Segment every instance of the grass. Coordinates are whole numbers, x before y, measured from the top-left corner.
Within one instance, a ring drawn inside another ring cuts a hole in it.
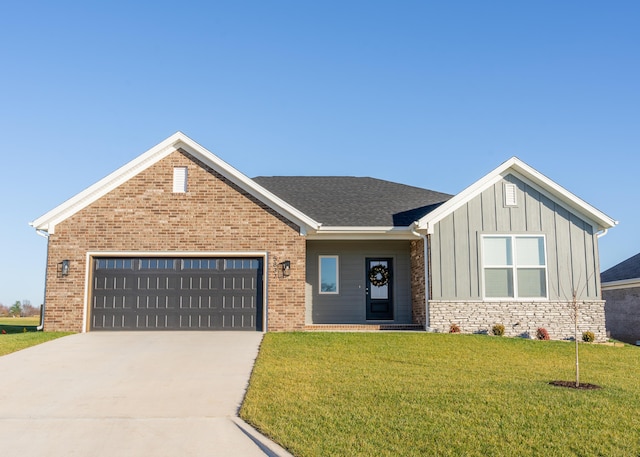
[[[10,317],[0,317],[0,325],[17,326],[38,326],[40,323],[40,316],[33,316],[31,317],[18,317],[14,318]]]
[[[485,336],[414,333],[310,333],[269,333],[265,335],[240,414],[242,418],[298,456],[524,456],[639,456],[640,449],[640,349],[631,346],[617,347],[582,344],[580,348],[581,381],[602,386],[601,390],[583,391],[550,386],[550,380],[574,380],[574,346],[565,342],[528,340]]]
[[[64,336],[72,334],[68,332],[27,332],[29,333],[5,334],[0,334],[0,356],[2,356],[14,352]]]

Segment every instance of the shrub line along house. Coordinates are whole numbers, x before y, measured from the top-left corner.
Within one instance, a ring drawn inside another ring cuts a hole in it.
[[[30,224],[49,239],[44,320],[45,330],[95,331],[109,330],[210,329],[275,331],[415,328],[446,332],[453,323],[469,334],[487,332],[495,323],[505,324],[507,335],[533,336],[538,327],[545,327],[555,339],[573,336],[573,323],[569,305],[575,289],[581,304],[580,329],[593,331],[600,340],[606,338],[604,308],[600,290],[598,238],[617,222],[513,156],[456,196],[372,178],[354,177],[247,177],[180,131]]]

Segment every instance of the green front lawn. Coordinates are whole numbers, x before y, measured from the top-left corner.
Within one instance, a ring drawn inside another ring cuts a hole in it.
[[[29,332],[27,333],[5,334],[0,334],[0,356],[4,355],[58,338],[64,336],[72,334],[68,332]]]
[[[0,325],[17,326],[38,326],[40,323],[40,316],[33,316],[31,317],[0,317]]]
[[[602,385],[602,390],[579,391],[548,385],[551,380],[574,380],[575,353],[573,344],[554,341],[535,341],[487,336],[416,333],[270,333],[265,335],[241,412],[242,418],[298,456],[486,456],[640,456],[640,349],[632,346],[617,347],[580,344],[581,382]]]

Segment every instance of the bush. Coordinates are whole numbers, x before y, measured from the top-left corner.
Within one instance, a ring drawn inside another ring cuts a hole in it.
[[[548,331],[544,328],[541,327],[537,329],[536,334],[536,338],[539,340],[549,340],[550,338]]]
[[[461,331],[460,327],[456,324],[451,324],[449,329],[449,333],[460,333]]]
[[[582,333],[582,340],[585,342],[590,343],[595,341],[595,335],[593,332],[589,331],[586,331]]]
[[[505,331],[505,326],[502,324],[495,324],[492,328],[492,333],[496,336],[503,336]]]

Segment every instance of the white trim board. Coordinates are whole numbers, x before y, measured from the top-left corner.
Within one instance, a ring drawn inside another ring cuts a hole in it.
[[[511,174],[533,187],[547,197],[566,206],[570,212],[575,212],[588,220],[597,231],[606,230],[619,223],[564,188],[526,164],[516,157],[512,157],[489,173],[419,220],[416,225],[416,230],[425,231],[432,235],[435,224],[480,194],[488,188]]]
[[[96,257],[183,257],[204,258],[202,257],[229,258],[235,257],[239,258],[254,257],[259,257],[263,259],[263,295],[262,332],[267,333],[268,313],[268,298],[269,264],[269,257],[267,251],[88,251],[86,254],[85,284],[82,327],[81,333],[87,333],[87,325],[88,309],[90,305],[91,289],[91,269],[93,265],[92,259]]]
[[[621,280],[616,281],[604,282],[600,285],[602,290],[612,290],[630,288],[640,288],[640,278],[633,278],[629,279]]]
[[[174,152],[181,150],[193,156],[274,210],[300,227],[301,234],[305,234],[307,230],[316,230],[320,224],[273,194],[221,159],[191,139],[181,132],[177,132],[131,161],[55,208],[36,219],[29,224],[37,230],[54,234],[56,225],[89,205],[130,179]]]

